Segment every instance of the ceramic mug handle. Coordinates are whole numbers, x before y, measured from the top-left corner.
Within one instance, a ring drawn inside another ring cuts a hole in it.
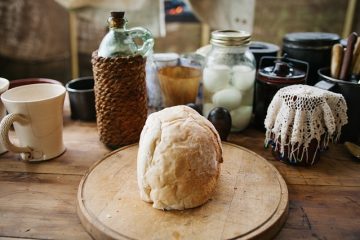
[[[11,127],[14,122],[17,122],[22,125],[29,123],[29,120],[23,115],[15,113],[10,113],[3,118],[0,124],[0,128],[1,140],[6,148],[10,151],[17,153],[23,153],[22,157],[25,161],[29,161],[32,157],[32,154],[33,150],[29,147],[21,147],[17,146],[12,143],[11,142],[9,138],[9,131]]]

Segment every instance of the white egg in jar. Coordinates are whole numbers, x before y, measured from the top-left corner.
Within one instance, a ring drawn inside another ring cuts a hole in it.
[[[242,97],[242,93],[234,87],[229,87],[231,88],[224,89],[217,92],[213,95],[212,100],[213,104],[217,107],[223,107],[230,111],[237,108],[241,105]]]
[[[232,85],[238,89],[242,91],[246,91],[254,87],[255,77],[255,68],[250,67],[246,65],[236,65],[232,67],[232,73],[233,71],[232,78]]]
[[[241,131],[245,129],[249,124],[251,120],[252,112],[252,106],[242,106],[230,112],[231,117],[232,121],[232,131]]]
[[[254,95],[254,88],[251,88],[246,91],[242,91],[242,105],[246,105],[251,106],[253,105]]]
[[[229,66],[223,65],[213,65],[210,67],[205,67],[203,71],[203,83],[204,89],[208,91],[213,93],[220,90],[225,88],[227,86],[231,79],[231,69]]]

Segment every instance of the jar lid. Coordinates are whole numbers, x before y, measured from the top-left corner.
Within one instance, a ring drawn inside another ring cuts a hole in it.
[[[269,83],[280,84],[286,84],[305,83],[307,74],[307,67],[308,69],[307,63],[297,60],[288,58],[287,59],[285,55],[283,58],[269,57],[263,57],[260,66],[258,73],[258,77],[257,79],[263,82]],[[265,61],[267,67],[262,67]]]
[[[261,80],[265,82],[282,83],[290,83],[287,81],[290,81],[292,85],[294,82],[303,83],[305,82],[306,73],[298,69],[290,67],[288,64],[284,63],[276,63],[276,65],[267,67],[264,68],[259,71],[259,75],[261,76]]]
[[[250,43],[251,38],[251,34],[245,31],[231,30],[220,30],[216,31],[211,32],[211,44],[225,46],[235,46],[246,45]]]
[[[334,44],[339,42],[341,40],[340,39],[339,35],[331,33],[315,32],[296,32],[294,33],[290,33],[285,35],[283,39],[284,47],[293,48],[308,48],[312,49],[327,48],[331,48]]]

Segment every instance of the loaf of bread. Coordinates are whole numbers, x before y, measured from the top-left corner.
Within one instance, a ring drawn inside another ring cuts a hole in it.
[[[180,210],[197,207],[208,201],[211,197],[216,187],[220,172],[220,164],[222,161],[222,149],[220,137],[212,124],[205,118],[192,109],[186,106],[174,106],[149,115],[141,134],[137,159],[137,177],[140,194],[141,199],[147,202],[153,203],[153,207],[158,209],[169,210],[175,209]]]

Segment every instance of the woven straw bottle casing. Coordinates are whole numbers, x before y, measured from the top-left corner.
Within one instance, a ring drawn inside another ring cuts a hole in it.
[[[139,55],[128,57],[113,57],[109,58],[99,57],[96,50],[92,55],[92,61],[95,84],[94,86],[97,118],[97,126],[101,141],[109,147],[114,148],[137,142],[147,117],[147,104],[145,74],[145,65],[146,59]]]
[[[97,124],[100,140],[110,148],[116,148],[137,142],[147,117],[147,97],[145,75],[146,55],[151,51],[154,41],[151,33],[147,29],[140,27],[127,29],[127,21],[124,17],[125,12],[112,12],[108,20],[109,31],[105,36],[101,42],[98,51],[93,52],[92,57],[92,62],[95,84],[94,84],[96,112],[97,116]],[[134,39],[140,39],[144,43],[140,46],[135,43]]]

